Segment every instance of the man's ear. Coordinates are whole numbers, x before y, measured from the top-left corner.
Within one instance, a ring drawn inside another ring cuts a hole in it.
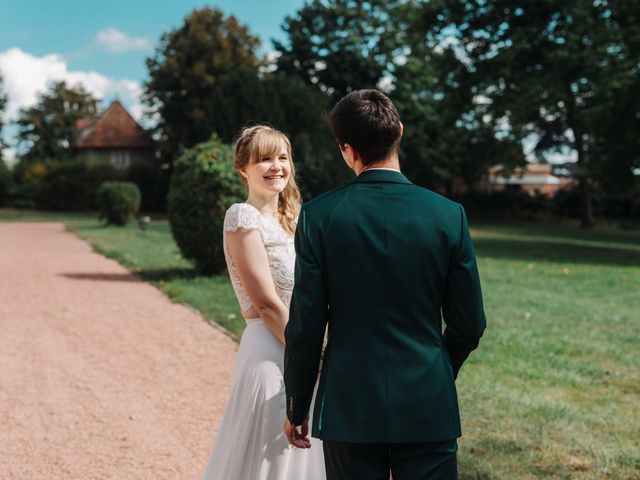
[[[404,126],[402,122],[400,122],[400,137],[402,137],[404,129]]]
[[[355,163],[355,161],[360,159],[360,155],[358,153],[350,144],[346,143],[344,145],[344,150],[343,150],[348,156],[351,160],[352,163]]]

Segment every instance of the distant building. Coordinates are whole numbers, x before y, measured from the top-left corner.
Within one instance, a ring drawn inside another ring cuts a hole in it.
[[[481,189],[490,192],[495,192],[509,190],[517,190],[522,191],[531,195],[543,195],[551,197],[559,190],[573,184],[573,179],[569,177],[559,177],[552,174],[552,164],[536,163],[531,162],[524,167],[517,167],[511,172],[505,175],[503,171],[505,169],[500,165],[493,166],[489,169],[486,177],[482,183]]]
[[[143,129],[116,99],[97,119],[81,119],[76,124],[76,141],[74,147],[74,152],[77,159],[86,162],[87,166],[110,165],[119,170],[126,171],[132,167],[145,164],[152,165],[154,160],[154,142],[149,132]]]

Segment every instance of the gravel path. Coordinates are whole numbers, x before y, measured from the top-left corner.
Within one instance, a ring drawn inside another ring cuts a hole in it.
[[[195,311],[172,303],[159,291],[114,262],[92,252],[88,244],[67,231],[61,223],[0,223],[0,479],[30,480],[50,479],[200,479],[229,390],[236,349],[235,342],[208,324]]]

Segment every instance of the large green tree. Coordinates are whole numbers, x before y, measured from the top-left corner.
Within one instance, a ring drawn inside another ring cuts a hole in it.
[[[256,53],[260,40],[233,16],[226,16],[218,9],[205,7],[193,11],[185,20],[181,27],[163,35],[160,44],[153,57],[148,59],[149,79],[145,85],[145,98],[152,111],[158,116],[158,130],[163,158],[168,161],[175,159],[186,149],[209,138],[215,130],[223,141],[228,141],[235,122],[227,108],[229,88],[235,85],[238,91],[232,94],[241,100],[241,91],[247,86],[243,83],[248,77],[252,82],[257,75],[261,62]],[[252,107],[246,101],[242,107]]]
[[[267,123],[287,134],[292,142],[305,196],[312,196],[334,185],[347,175],[347,170],[337,159],[338,154],[330,137],[323,118],[327,103],[326,95],[300,78],[265,71],[266,62],[257,56],[258,39],[232,16],[226,18],[219,10],[207,8],[193,11],[181,28],[163,36],[162,44],[153,58],[148,60],[150,79],[146,85],[146,100],[159,119],[160,145],[164,160],[170,163],[185,149],[208,139],[214,131],[224,143],[230,143],[244,125]]]
[[[2,161],[3,155],[3,150],[6,145],[2,134],[4,125],[4,112],[6,107],[7,101],[7,97],[4,92],[3,83],[3,79],[0,75],[0,161]]]
[[[456,180],[462,181],[468,189],[473,189],[476,181],[484,175],[489,167],[499,163],[511,167],[525,162],[521,144],[512,134],[489,120],[486,102],[479,92],[468,64],[452,49],[444,47],[436,29],[435,10],[426,15],[414,4],[399,13],[406,16],[405,24],[406,54],[403,61],[395,69],[393,99],[406,126],[402,147],[403,156],[406,160],[405,170],[419,183],[432,186],[439,186],[450,193]]]
[[[397,15],[398,9],[408,2],[400,0],[311,0],[294,15],[286,18],[282,27],[287,35],[287,42],[274,41],[275,48],[280,55],[277,61],[278,70],[288,75],[294,75],[326,92],[334,102],[353,89],[376,88],[385,76],[393,73],[394,59],[403,52],[400,21],[402,17]]]
[[[452,43],[473,72],[480,93],[488,100],[490,117],[497,123],[508,124],[511,132],[518,139],[535,139],[535,151],[541,155],[552,153],[573,153],[577,160],[577,170],[583,205],[583,225],[593,224],[591,189],[603,183],[602,175],[615,184],[628,184],[633,182],[633,166],[638,164],[638,135],[640,121],[637,98],[638,78],[640,67],[640,4],[633,0],[551,0],[536,2],[517,0],[443,0],[437,2],[441,38],[455,39]],[[435,6],[432,2],[424,7],[428,10]]]
[[[40,95],[36,105],[20,111],[17,123],[19,128],[18,137],[21,158],[28,162],[34,159],[63,159],[68,157],[74,141],[76,123],[79,119],[96,117],[98,111],[97,100],[81,86],[69,86],[63,81],[52,84],[48,91]]]
[[[406,127],[402,147],[403,168],[415,182],[432,187],[442,187],[448,191],[456,179],[460,179],[470,186],[494,163],[512,164],[522,160],[522,150],[518,142],[486,121],[484,105],[476,101],[476,91],[466,65],[449,50],[442,47],[436,27],[438,23],[433,9],[425,10],[418,1],[400,0],[393,1],[315,0],[308,3],[293,16],[286,19],[283,28],[287,35],[287,42],[273,42],[280,53],[277,63],[279,73],[298,76],[309,85],[327,93],[330,106],[351,90],[365,88],[383,88],[391,95]]]

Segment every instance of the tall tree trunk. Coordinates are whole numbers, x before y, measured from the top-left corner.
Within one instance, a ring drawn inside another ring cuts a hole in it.
[[[581,225],[584,227],[589,227],[593,226],[594,222],[593,208],[591,198],[591,194],[587,176],[582,174],[579,179],[579,186],[581,195],[582,203],[582,216]]]
[[[594,225],[594,218],[591,194],[589,183],[589,172],[587,164],[587,158],[585,150],[584,140],[581,131],[575,127],[572,128],[575,139],[575,146],[578,156],[578,169],[579,187],[582,203],[582,216],[581,225],[584,227],[590,227]]]

